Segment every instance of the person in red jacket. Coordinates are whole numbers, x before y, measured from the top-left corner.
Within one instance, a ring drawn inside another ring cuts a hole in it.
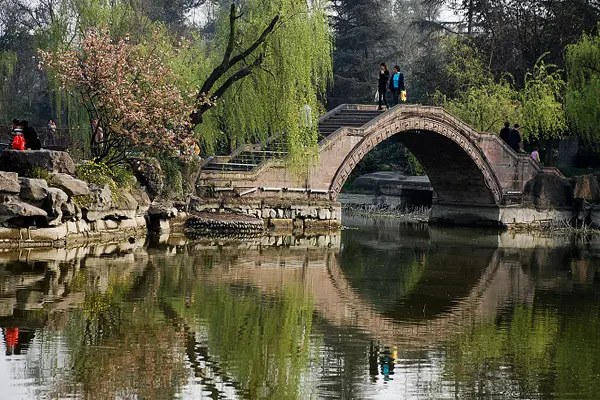
[[[23,127],[20,122],[16,122],[16,124],[13,120],[14,129],[13,130],[14,137],[10,148],[16,150],[24,150],[26,144],[25,139],[23,133]]]

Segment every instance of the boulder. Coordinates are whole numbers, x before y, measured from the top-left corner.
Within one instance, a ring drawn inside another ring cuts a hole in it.
[[[77,206],[71,201],[66,201],[68,202],[64,202],[61,206],[61,210],[64,219],[74,220],[78,219],[77,216]]]
[[[128,191],[124,190],[119,193],[119,195],[113,198],[113,206],[111,212],[111,214],[106,216],[112,219],[133,218],[137,215],[138,203],[137,201]]]
[[[35,167],[52,172],[64,173],[71,174],[75,174],[75,165],[72,159],[68,153],[60,151],[44,150],[28,150],[24,151],[16,150],[5,150],[0,153],[0,170],[13,172],[17,172],[19,175],[26,176],[30,173],[32,167]]]
[[[163,202],[159,203],[153,203],[149,208],[147,213],[150,217],[158,219],[168,219],[176,217],[178,213],[178,211],[171,203],[167,202]]]
[[[573,190],[573,198],[576,199],[584,200],[591,203],[600,203],[600,186],[598,182],[598,177],[594,175],[583,175],[571,178],[571,183]]]
[[[132,188],[130,191],[133,197],[137,202],[137,215],[144,215],[148,210],[150,206],[151,202],[149,197],[147,193],[142,189]]]
[[[161,194],[164,184],[163,171],[158,160],[155,158],[138,158],[131,160],[132,169],[138,181],[145,189],[151,200],[153,200]]]
[[[12,172],[0,171],[0,192],[7,193],[18,194],[21,190],[21,186],[18,181],[18,173]]]
[[[47,181],[43,179],[19,178],[20,184],[20,197],[25,200],[38,202],[45,199],[48,193],[48,189],[49,189]]]
[[[556,175],[548,173],[541,173],[536,176],[526,183],[524,191],[524,202],[533,205],[538,208],[546,209],[551,208],[571,207],[573,204],[573,200],[569,181]]]
[[[372,194],[380,194],[380,187],[384,182],[387,187],[396,185],[398,187],[406,177],[404,174],[391,171],[383,171],[363,175],[356,178],[351,185],[351,191],[356,192]]]
[[[16,226],[23,227],[40,224],[42,221],[45,222],[47,215],[46,211],[21,201],[12,201],[4,204],[0,204],[0,223],[8,223]]]
[[[71,176],[67,174],[61,173],[51,173],[52,184],[58,187],[64,191],[69,197],[78,196],[82,196],[89,195],[90,193],[89,185],[84,181],[76,179]]]
[[[88,197],[88,204],[82,205],[84,218],[89,222],[93,222],[104,218],[109,215],[113,202],[112,193],[108,184],[103,185],[105,186],[90,185],[90,189],[91,193]]]
[[[48,226],[54,226],[59,225],[62,221],[63,214],[62,210],[63,204],[67,203],[68,197],[66,193],[60,189],[56,188],[48,188],[48,194],[41,207],[48,213]]]

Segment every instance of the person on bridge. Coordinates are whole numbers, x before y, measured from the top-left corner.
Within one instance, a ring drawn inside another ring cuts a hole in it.
[[[532,153],[531,154],[531,158],[538,163],[541,163],[540,156],[538,151],[538,147],[535,147]]]
[[[505,122],[504,127],[500,132],[500,137],[504,142],[510,146],[510,135],[511,131],[510,124],[507,120],[507,122]]]
[[[387,67],[386,63],[380,63],[380,71],[378,85],[378,97],[379,105],[378,110],[383,110],[383,104],[385,104],[386,108],[389,109],[389,105],[388,105],[386,93],[388,89],[388,82],[390,73]]]
[[[394,66],[394,73],[390,81],[389,87],[392,93],[394,106],[398,104],[400,99],[400,93],[405,90],[404,81],[404,77],[400,70],[400,66]]]
[[[511,130],[510,135],[510,140],[509,144],[517,154],[520,150],[521,144],[521,139],[520,128],[519,124],[514,124],[514,128]]]

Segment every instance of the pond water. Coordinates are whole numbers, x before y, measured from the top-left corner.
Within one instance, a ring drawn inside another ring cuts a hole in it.
[[[344,223],[352,227],[339,235],[308,238],[263,238],[244,241],[219,240],[150,245],[133,244],[64,250],[37,250],[0,253],[0,398],[5,399],[226,399],[455,399],[459,398],[572,399],[598,398],[600,379],[600,241],[473,230],[404,225],[397,222],[349,219]]]

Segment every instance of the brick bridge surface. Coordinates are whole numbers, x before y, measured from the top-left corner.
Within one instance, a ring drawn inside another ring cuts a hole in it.
[[[441,108],[415,105],[401,105],[383,113],[377,113],[374,106],[356,105],[342,105],[322,117],[319,122],[322,139],[319,144],[318,157],[303,175],[292,172],[281,158],[269,158],[251,165],[247,170],[235,170],[226,164],[236,156],[209,158],[200,174],[199,186],[209,186],[216,190],[249,197],[271,196],[294,197],[301,196],[335,200],[352,171],[362,158],[381,142],[395,136],[413,153],[423,166],[437,195],[437,204],[448,206],[472,206],[497,207],[506,205],[521,197],[525,184],[539,173],[546,172],[559,173],[552,169],[544,169],[527,155],[516,153],[495,134],[479,132]],[[237,151],[257,151],[257,147],[247,146]],[[360,115],[369,116],[361,120]]]

